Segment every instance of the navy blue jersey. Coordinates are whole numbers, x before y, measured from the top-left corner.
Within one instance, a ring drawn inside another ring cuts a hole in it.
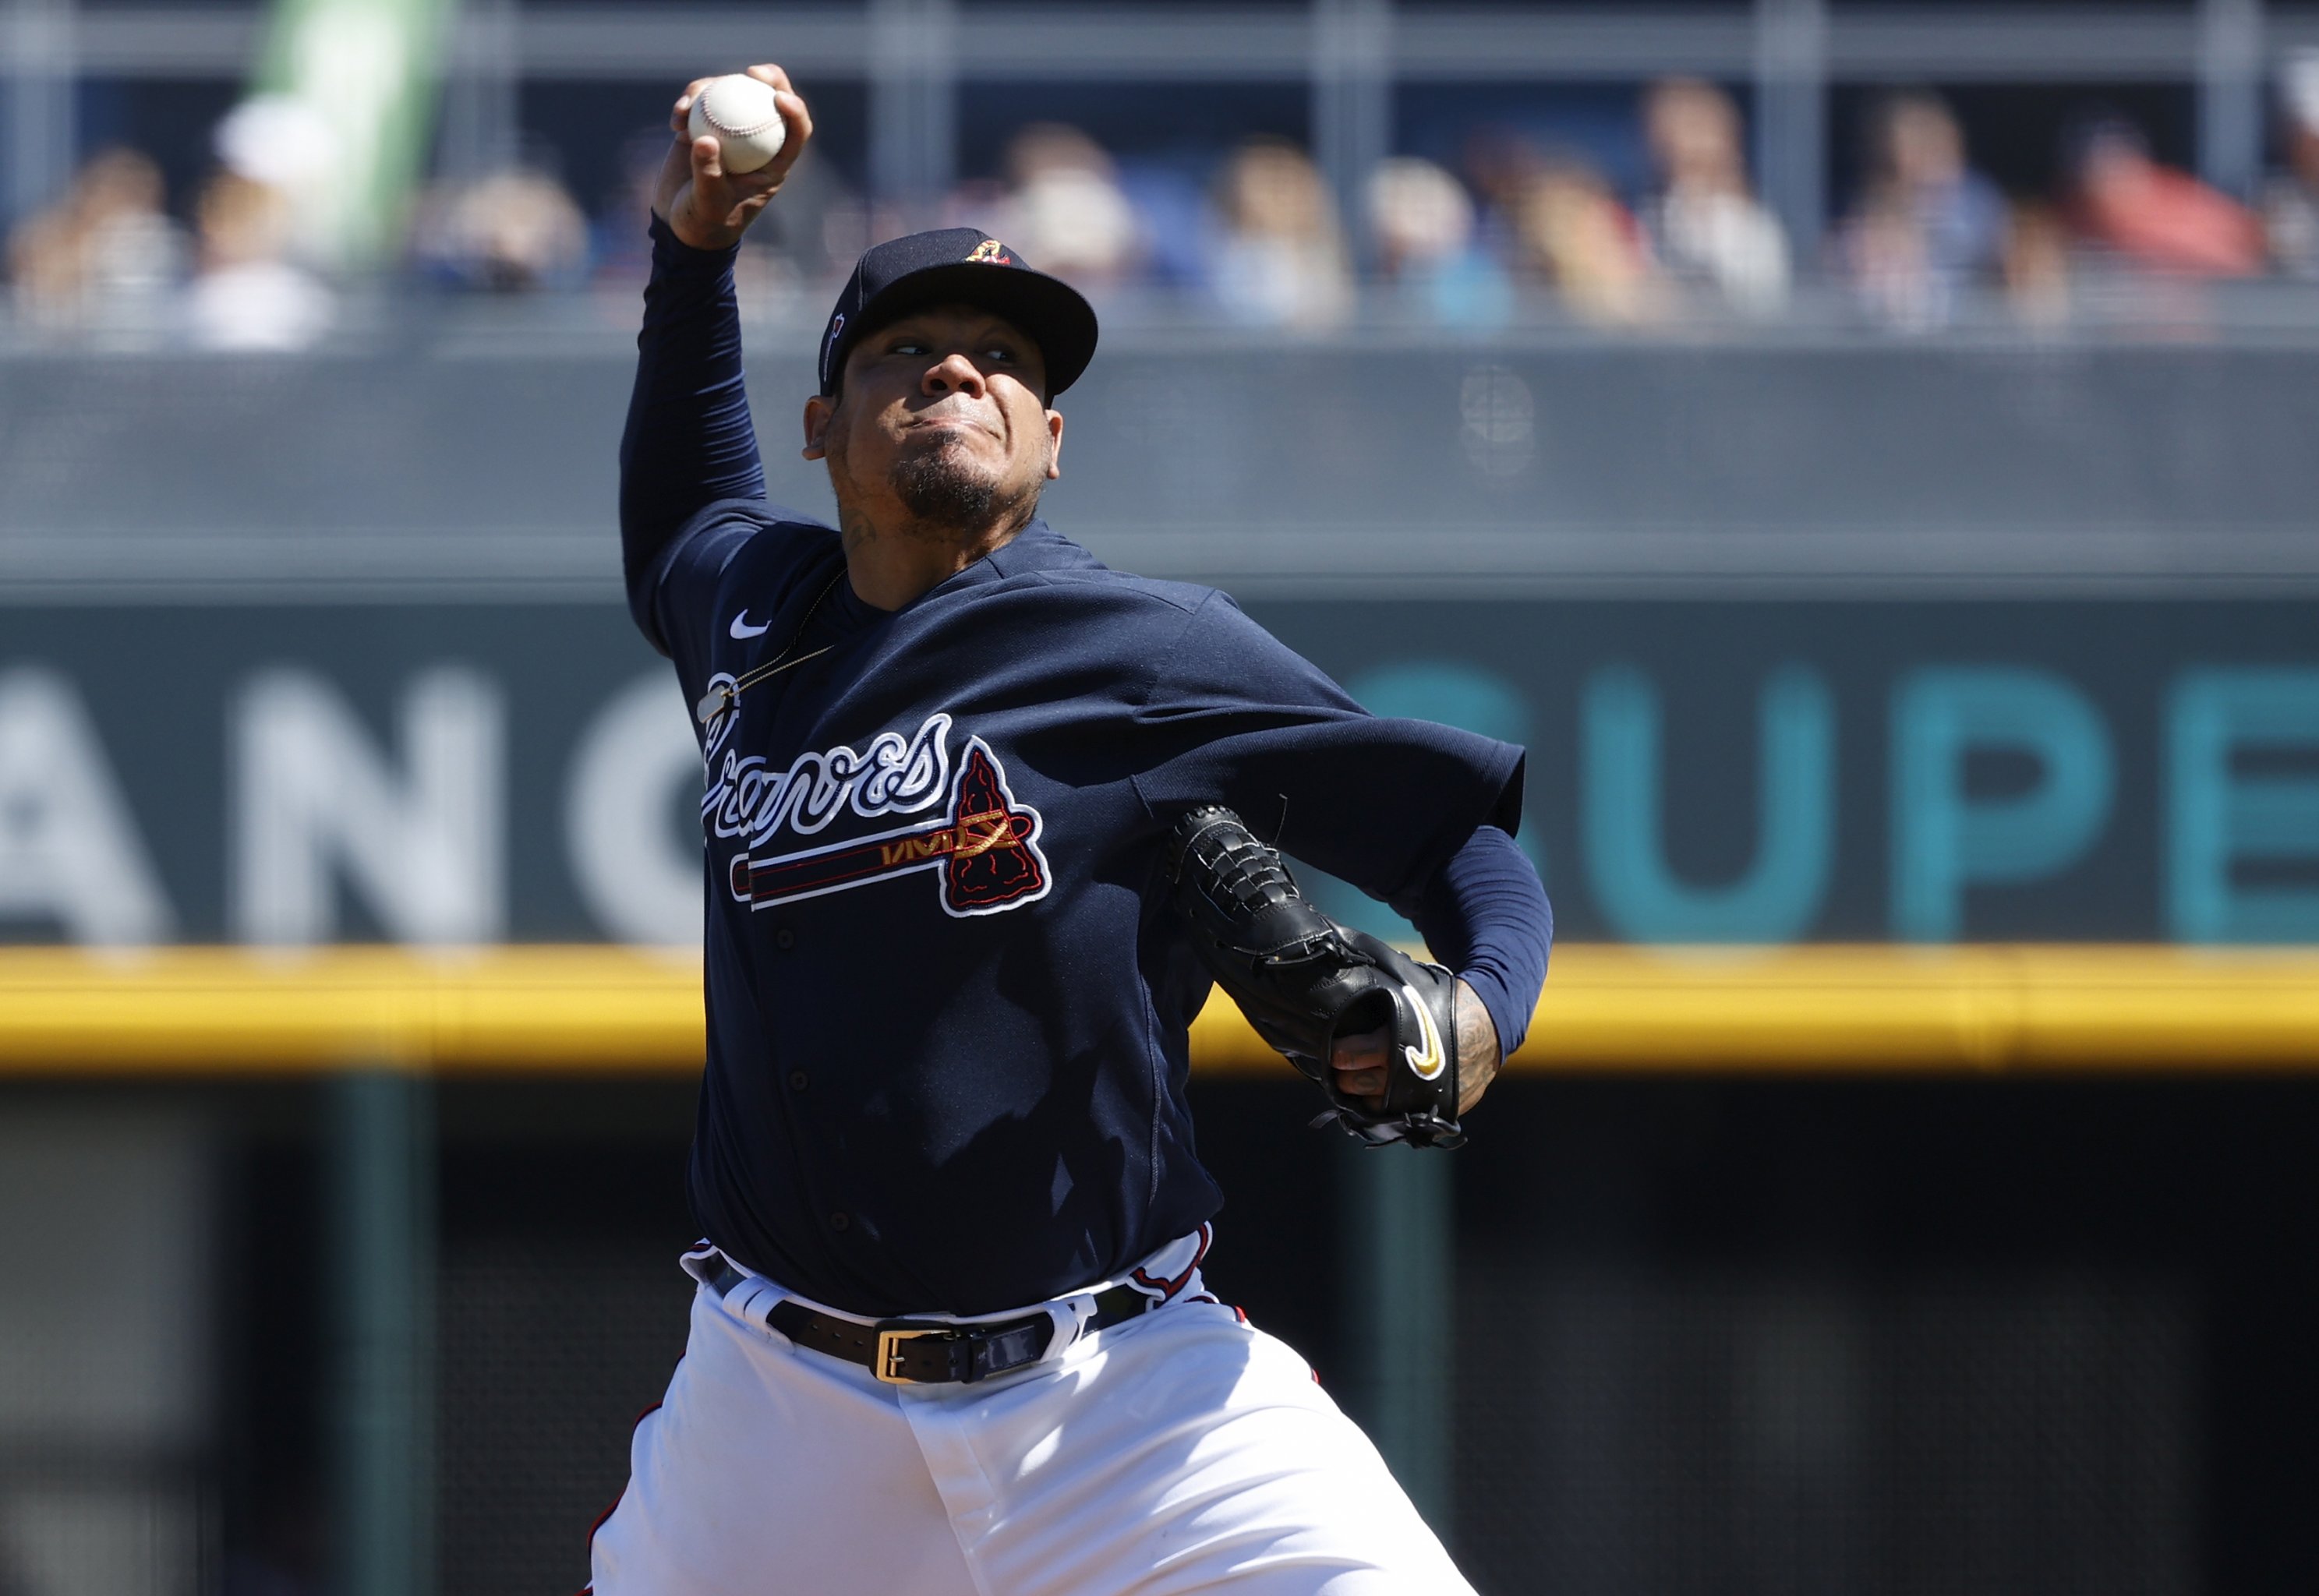
[[[1520,751],[1420,722],[1375,720],[1214,591],[1113,573],[1041,524],[891,615],[855,600],[832,530],[768,505],[746,396],[730,251],[690,250],[656,220],[637,375],[620,453],[623,562],[636,620],[711,712],[703,725],[709,1052],[690,1184],[702,1228],[737,1258],[811,1296],[864,1313],[1012,1308],[1114,1273],[1211,1214],[1221,1198],[1195,1157],[1184,1099],[1188,1023],[1208,988],[1160,902],[1160,843],[1185,808],[1223,800],[1298,853],[1394,902],[1476,992],[1506,1051],[1518,1045],[1544,978],[1552,923],[1540,883],[1509,836],[1519,812]]]
[[[1120,1269],[1214,1213],[1221,1195],[1196,1159],[1185,1099],[1188,1026],[1210,987],[1169,915],[1160,875],[1168,833],[1188,807],[1221,800],[1289,851],[1389,900],[1410,898],[1483,824],[1515,825],[1522,753],[1516,747],[1429,723],[1374,717],[1214,591],[1115,573],[1040,522],[896,613],[855,600],[835,531],[756,500],[712,505],[669,544],[638,591],[642,619],[670,648],[689,699],[721,705],[700,727],[706,768],[708,1069],[690,1180],[707,1233],[738,1258],[811,1296],[862,1313],[988,1311],[1034,1301]],[[804,662],[720,695],[783,654]]]

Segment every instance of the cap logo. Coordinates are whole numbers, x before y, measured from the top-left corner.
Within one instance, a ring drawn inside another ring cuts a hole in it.
[[[979,263],[1006,266],[1015,264],[1001,243],[994,239],[985,239],[965,258],[968,263]]]

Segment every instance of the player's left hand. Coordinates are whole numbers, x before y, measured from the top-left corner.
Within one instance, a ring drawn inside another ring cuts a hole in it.
[[[1498,1072],[1502,1063],[1499,1041],[1488,1012],[1463,979],[1457,981],[1455,1003],[1460,1116],[1475,1106]],[[1382,1114],[1385,1101],[1389,1031],[1381,1028],[1338,1038],[1331,1048],[1331,1067],[1338,1072],[1338,1087],[1348,1095],[1368,1101]]]
[[[654,209],[684,244],[705,251],[732,247],[779,189],[812,135],[812,121],[804,101],[795,91],[785,70],[777,65],[761,64],[747,68],[747,75],[772,86],[787,134],[781,150],[767,166],[747,174],[728,174],[723,170],[718,142],[714,137],[690,138],[689,120],[694,99],[715,77],[695,78],[674,102],[670,117],[673,140],[655,185]]]

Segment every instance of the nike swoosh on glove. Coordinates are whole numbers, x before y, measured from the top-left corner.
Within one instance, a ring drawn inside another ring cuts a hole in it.
[[[1321,1086],[1331,1106],[1314,1123],[1334,1123],[1370,1145],[1459,1146],[1465,1139],[1456,1115],[1458,1074],[1454,1013],[1456,977],[1442,966],[1414,960],[1380,940],[1340,925],[1303,897],[1277,852],[1257,840],[1231,808],[1207,805],[1186,815],[1171,839],[1167,865],[1174,905],[1200,960],[1262,1038]],[[1388,1032],[1387,1084],[1382,1105],[1339,1090],[1329,1059],[1337,1038],[1379,1029]]]

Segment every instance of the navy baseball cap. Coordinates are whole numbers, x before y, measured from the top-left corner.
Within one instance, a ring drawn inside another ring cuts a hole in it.
[[[817,371],[823,395],[835,395],[849,351],[862,336],[910,312],[937,304],[965,302],[1005,317],[1037,343],[1044,358],[1049,401],[1070,385],[1089,365],[1097,341],[1097,324],[1092,306],[1077,292],[1060,280],[1031,268],[1016,251],[973,228],[952,228],[916,233],[873,246],[861,257],[835,308],[822,340]]]

